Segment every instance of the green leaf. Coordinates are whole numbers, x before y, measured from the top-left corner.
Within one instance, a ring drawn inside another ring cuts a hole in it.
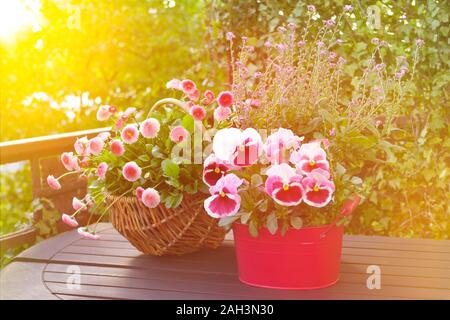
[[[229,226],[230,225],[240,217],[236,215],[235,216],[231,216],[222,218],[221,217],[218,223],[218,226],[223,227]]]
[[[151,149],[151,153],[153,157],[158,158],[164,158],[164,154],[162,153],[161,152],[159,146],[155,146]]]
[[[161,162],[161,167],[165,176],[166,176],[174,178],[178,178],[180,169],[178,165],[171,160],[170,159],[166,159]]]
[[[354,176],[351,178],[351,182],[356,185],[359,185],[363,183],[363,181],[360,177],[356,176]]]
[[[278,228],[278,223],[277,218],[275,213],[272,213],[268,215],[266,221],[266,226],[271,234],[275,234]]]
[[[303,221],[300,217],[296,216],[292,216],[290,219],[291,226],[296,229],[300,229],[303,225]]]
[[[182,127],[183,127],[187,130],[192,133],[194,130],[194,120],[192,116],[190,115],[185,115],[182,120]]]
[[[240,217],[240,220],[242,224],[246,224],[248,221],[252,213],[253,212],[244,212],[246,213],[242,213]]]
[[[258,174],[253,174],[251,177],[251,186],[255,188],[261,186],[263,183],[263,178]]]
[[[139,156],[138,159],[143,162],[146,162],[150,160],[150,157],[147,155],[146,154]]]
[[[253,220],[251,220],[249,224],[249,232],[253,237],[257,237],[258,235],[258,230],[256,222]]]

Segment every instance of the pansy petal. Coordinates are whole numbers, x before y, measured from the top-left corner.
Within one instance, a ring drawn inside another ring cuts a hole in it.
[[[212,217],[216,218],[220,218],[235,215],[238,211],[240,207],[240,198],[237,194],[230,197],[227,195],[222,196],[216,195],[210,197],[206,199],[204,203],[204,207],[207,213]]]

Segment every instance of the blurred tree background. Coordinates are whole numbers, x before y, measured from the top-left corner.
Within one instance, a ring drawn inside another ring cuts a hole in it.
[[[7,0],[0,3],[23,3],[33,14],[32,23],[15,33],[0,32],[0,120],[2,141],[98,127],[94,113],[99,104],[108,103],[123,107],[147,108],[156,100],[169,94],[164,86],[172,78],[189,78],[215,90],[224,88],[228,85],[229,55],[224,35],[231,30],[237,37],[246,36],[257,49],[265,43],[257,38],[275,31],[278,26],[291,22],[302,27],[307,4],[315,5],[319,19],[329,19],[341,12],[344,5],[351,4],[354,9],[350,21],[342,29],[346,41],[338,53],[347,59],[345,86],[350,95],[353,79],[360,74],[359,62],[370,50],[370,40],[375,37],[389,42],[386,64],[394,64],[399,55],[410,57],[414,41],[419,37],[426,42],[415,75],[415,93],[407,97],[401,109],[407,120],[393,143],[403,146],[392,156],[397,160],[390,165],[377,168],[377,174],[365,180],[365,185],[372,193],[357,212],[348,231],[354,233],[415,237],[450,238],[450,208],[448,198],[450,193],[449,70],[449,2],[440,0],[417,1],[364,1],[322,0],[306,3],[302,1],[186,0],[125,0],[103,1],[71,0]],[[29,190],[26,167],[14,173],[2,167],[0,234],[11,232],[18,221],[25,222],[24,213],[32,202],[17,190]],[[374,28],[368,21],[368,8],[374,5],[379,8],[381,29]]]

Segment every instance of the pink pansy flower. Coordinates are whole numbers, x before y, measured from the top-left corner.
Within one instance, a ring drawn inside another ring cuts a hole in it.
[[[206,90],[204,93],[205,101],[206,104],[209,104],[213,102],[215,98],[215,97],[214,93],[210,90]]]
[[[266,172],[267,178],[265,185],[265,190],[274,200],[277,203],[284,206],[295,206],[301,203],[303,196],[302,176],[296,173],[295,169],[285,163],[281,163],[270,167]]]
[[[189,132],[183,127],[181,126],[177,126],[173,128],[172,128],[169,136],[172,141],[176,143],[178,143],[183,141],[189,136]]]
[[[218,121],[223,121],[228,119],[231,114],[231,108],[225,107],[219,107],[215,109],[214,114],[214,118]]]
[[[79,138],[75,141],[74,146],[74,148],[77,154],[82,156],[86,156],[89,155],[88,148],[88,143],[89,141],[87,137],[85,136],[86,137]]]
[[[93,240],[97,240],[100,239],[100,236],[96,234],[89,232],[90,231],[86,228],[88,227],[81,227],[77,229],[78,234],[85,238]]]
[[[229,91],[224,91],[220,93],[217,99],[217,101],[220,107],[231,107],[233,103],[233,94]]]
[[[72,227],[78,227],[79,225],[75,218],[70,216],[66,214],[62,214],[61,220],[67,225],[71,226]]]
[[[104,141],[100,138],[99,137],[95,137],[91,139],[90,139],[88,143],[88,152],[94,155],[99,155],[103,149],[104,145]]]
[[[183,92],[188,95],[194,93],[197,89],[195,83],[191,80],[187,79],[180,82],[180,87]]]
[[[153,188],[148,188],[144,190],[142,194],[142,200],[143,204],[149,208],[154,208],[158,206],[160,202],[160,196],[158,192],[158,191]]]
[[[132,144],[134,143],[138,140],[139,136],[139,132],[136,125],[134,124],[129,124],[122,130],[121,135],[123,141],[128,144]]]
[[[304,190],[304,197],[303,199],[305,203],[311,206],[320,208],[325,206],[331,201],[333,193],[335,189],[334,183],[329,180],[329,172],[325,170],[319,168],[309,172],[305,178],[303,178],[302,183]]]
[[[289,161],[290,152],[298,149],[303,139],[297,136],[290,130],[282,128],[279,128],[276,132],[270,135],[267,139],[265,145],[265,152],[268,158],[272,163],[277,164]]]
[[[99,108],[96,115],[98,121],[104,121],[108,120],[113,113],[111,110],[109,105],[103,105],[99,107]]]
[[[169,81],[166,84],[166,88],[169,89],[175,89],[179,90],[180,88],[180,80],[176,79],[173,79]]]
[[[244,181],[233,174],[228,174],[219,179],[215,185],[209,188],[211,196],[204,201],[204,207],[207,213],[211,216],[215,218],[219,218],[224,217],[235,215],[238,211],[240,207],[241,199],[238,193],[238,188]]]
[[[213,154],[212,154],[206,158],[204,162],[203,176],[203,180],[205,184],[211,187],[215,185],[219,179],[223,177],[230,169],[230,166],[229,166],[219,159]]]
[[[157,135],[160,129],[160,124],[158,120],[154,118],[149,118],[145,120],[140,124],[140,133],[146,138],[155,138]]]
[[[141,187],[137,187],[136,190],[136,196],[138,199],[138,200],[142,201],[142,195],[145,189]]]
[[[61,185],[57,179],[52,175],[49,175],[47,178],[47,182],[51,189],[57,190],[61,189]]]
[[[326,158],[326,154],[325,150],[320,147],[320,142],[310,142],[312,143],[302,144],[299,150],[292,153],[291,156],[290,161],[295,164],[297,168],[302,174],[306,174],[310,172],[315,169],[319,168],[324,170],[329,171],[329,164]]]
[[[123,145],[122,141],[118,140],[113,140],[111,143],[110,149],[113,154],[118,157],[123,155],[125,151],[124,145]]]
[[[61,161],[63,165],[68,171],[77,170],[79,169],[77,157],[76,158],[73,154],[73,152],[65,152],[61,154]]]
[[[204,108],[202,106],[194,105],[190,110],[190,114],[194,119],[194,120],[198,121],[202,121],[205,117],[206,116],[206,112]]]
[[[236,128],[225,128],[227,129],[222,129],[217,132],[213,140],[213,150],[216,156],[223,161],[225,161],[240,167],[250,166],[256,162],[260,156],[263,150],[263,146],[261,137],[257,131],[252,128],[248,128],[243,131]]]
[[[101,180],[105,179],[105,176],[108,169],[108,164],[106,162],[102,162],[98,165],[97,170],[97,175]]]
[[[131,182],[133,182],[139,179],[142,173],[142,169],[133,161],[129,162],[127,162],[122,169],[122,173],[125,179]]]
[[[197,89],[193,90],[190,94],[189,92],[188,97],[191,101],[198,101],[200,94],[199,90]]]

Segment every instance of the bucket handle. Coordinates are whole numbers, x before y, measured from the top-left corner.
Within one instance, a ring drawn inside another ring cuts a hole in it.
[[[351,215],[351,214],[355,209],[358,205],[360,203],[361,199],[360,197],[356,195],[353,199],[350,199],[345,201],[341,211],[336,217],[335,219],[325,231],[320,235],[320,239],[321,239],[325,238],[332,229],[335,228],[338,222],[345,217]]]

